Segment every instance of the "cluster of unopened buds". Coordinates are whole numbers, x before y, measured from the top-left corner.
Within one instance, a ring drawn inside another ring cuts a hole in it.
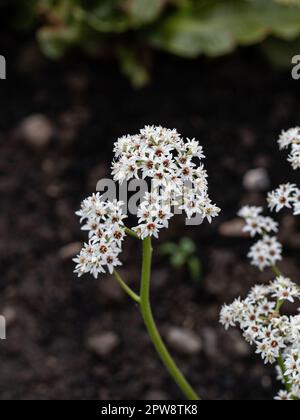
[[[263,216],[263,207],[246,206],[240,210],[239,216],[245,219],[245,225],[243,230],[253,237],[260,235],[261,239],[252,247],[248,255],[252,264],[256,266],[261,270],[271,267],[277,278],[268,285],[256,285],[245,300],[239,298],[230,305],[224,305],[221,312],[220,321],[226,328],[238,326],[242,330],[245,340],[256,348],[256,353],[260,354],[265,363],[277,364],[278,378],[285,385],[285,389],[277,394],[276,400],[300,400],[300,317],[299,313],[300,287],[289,279],[284,277],[276,265],[282,258],[282,246],[275,235],[278,231],[278,223],[272,218]],[[268,203],[270,210],[278,212],[285,208],[292,209],[295,216],[300,214],[300,191],[295,184],[288,183],[279,187],[274,191],[268,194]],[[292,151],[288,159],[294,169],[300,168],[300,128],[295,128],[282,133],[279,140],[280,149],[291,147]],[[294,304],[298,302],[298,308],[295,316],[282,315],[282,308],[286,303]]]
[[[204,158],[203,149],[196,140],[184,140],[176,130],[171,130],[160,127],[147,126],[136,135],[122,137],[114,144],[115,159],[112,165],[112,174],[115,181],[120,184],[127,182],[134,178],[150,181],[150,192],[146,192],[137,212],[138,225],[131,229],[142,240],[150,236],[158,238],[160,230],[169,226],[169,222],[174,215],[174,207],[186,213],[188,220],[198,214],[201,223],[206,219],[210,222],[221,210],[212,203],[208,195],[207,174],[201,162]],[[123,221],[126,217],[123,213],[124,203],[119,201],[110,202],[104,201],[100,193],[86,199],[82,204],[81,210],[77,213],[83,224],[82,230],[88,231],[89,241],[75,260],[77,265],[76,271],[80,276],[90,272],[96,279],[99,274],[105,273],[107,268],[112,275],[114,268],[121,265],[119,258],[122,248],[122,243],[126,235],[126,228]]]

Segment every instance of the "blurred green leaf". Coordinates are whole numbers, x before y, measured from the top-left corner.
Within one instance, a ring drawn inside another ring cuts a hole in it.
[[[170,261],[173,267],[176,268],[182,268],[186,263],[186,256],[184,253],[178,252],[171,256]]]
[[[194,242],[194,241],[189,238],[183,238],[180,242],[179,247],[181,252],[182,252],[187,256],[194,254],[196,251],[196,246]]]
[[[190,275],[193,281],[199,283],[201,279],[202,275],[202,265],[200,261],[197,257],[193,257],[189,259],[187,263],[189,270]]]
[[[46,27],[40,30],[38,34],[38,38],[43,52],[50,58],[55,60],[61,58],[64,54],[66,50],[75,44],[80,38],[80,28],[75,26],[69,27],[63,27],[54,29],[50,27],[48,28]]]
[[[277,4],[269,0],[251,1],[242,0],[238,1],[229,0],[225,2],[219,2],[209,6],[205,6],[196,13],[191,9],[179,10],[164,21],[149,37],[150,42],[155,46],[186,57],[195,57],[202,53],[212,56],[222,55],[231,51],[240,44],[245,45],[259,42],[272,34],[288,39],[295,37],[300,33],[300,9]]]
[[[77,9],[76,14],[79,19],[93,29],[98,32],[107,33],[121,33],[126,31],[130,29],[132,23],[130,18],[126,16],[112,16],[108,18],[100,15],[99,13],[99,9],[95,10],[95,12],[87,12],[81,9]]]
[[[146,67],[138,57],[136,53],[133,49],[125,48],[120,48],[118,51],[118,55],[121,65],[121,69],[124,75],[128,77],[134,87],[140,88],[146,85],[150,80],[150,76],[148,71]]]
[[[189,271],[190,277],[194,282],[198,282],[201,280],[202,270],[202,266],[200,261],[195,254],[196,250],[196,245],[192,239],[188,238],[183,238],[178,244],[169,242],[165,244],[160,247],[160,253],[169,257],[171,266],[176,269],[180,269],[186,267]]]
[[[164,0],[129,0],[129,11],[132,17],[139,21],[144,22],[149,22],[157,18],[159,15],[164,3]]]
[[[229,53],[239,46],[256,44],[275,37],[291,43],[300,37],[300,0],[27,0],[23,2],[16,0],[2,0],[3,6],[15,11],[13,22],[18,24],[21,31],[34,25],[37,29],[38,36],[43,52],[53,58],[59,58],[70,48],[78,47],[90,52],[97,51],[97,43],[107,43],[119,57],[123,73],[127,75],[135,86],[141,86],[149,81],[149,76],[143,63],[135,52],[145,45],[154,47],[183,57],[194,58],[202,54],[214,57]],[[270,47],[266,47],[267,54],[272,57],[274,62],[282,61],[278,56],[284,54],[284,49],[271,42]],[[119,54],[120,45],[129,51]]]
[[[168,242],[160,246],[160,252],[162,255],[166,255],[169,256],[178,252],[178,245],[174,243]]]

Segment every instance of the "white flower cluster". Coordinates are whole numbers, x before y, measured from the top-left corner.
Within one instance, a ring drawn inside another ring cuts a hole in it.
[[[226,328],[238,326],[240,327],[247,342],[256,347],[256,353],[260,354],[265,363],[278,363],[278,378],[284,383],[286,390],[279,392],[275,400],[300,400],[300,315],[291,316],[281,315],[280,310],[285,302],[293,303],[300,298],[300,287],[287,278],[279,276],[268,286],[255,286],[245,300],[237,299],[230,305],[225,305],[221,310],[220,321]],[[259,234],[262,238],[251,248],[249,255],[253,264],[262,270],[267,267],[272,267],[274,272],[279,273],[276,263],[282,259],[282,246],[278,241],[276,236],[270,236],[278,233],[278,225],[272,218],[262,216],[263,208],[246,206],[240,210],[239,216],[245,219],[244,232],[248,232],[252,238]],[[288,183],[281,186],[274,191],[268,194],[268,203],[270,210],[278,212],[285,208],[293,209],[294,215],[300,215],[300,191],[295,184]],[[295,128],[282,133],[279,143],[281,149],[291,147],[291,153],[288,160],[292,163],[294,169],[300,168],[300,128]]]
[[[294,170],[299,169],[300,167],[300,128],[296,127],[282,132],[278,142],[281,150],[291,148],[291,152],[288,158],[288,160],[291,164]]]
[[[89,243],[85,244],[80,254],[74,261],[77,265],[75,271],[79,277],[90,272],[96,279],[100,273],[101,274],[106,272],[105,267],[112,275],[114,268],[121,265],[118,257],[122,250],[122,243],[125,237],[124,219],[127,217],[122,214],[122,207],[124,203],[116,201],[112,202],[104,202],[100,194],[96,193],[82,202],[81,210],[76,213],[81,219],[81,223],[83,222],[82,230],[88,231],[89,237]]]
[[[200,215],[200,222],[206,219],[210,222],[221,210],[212,203],[208,196],[207,174],[200,161],[204,158],[203,149],[196,140],[190,140],[184,141],[176,130],[171,130],[160,127],[146,126],[138,135],[121,137],[115,144],[115,160],[112,167],[112,174],[115,180],[121,184],[133,178],[144,180],[151,179],[151,191],[146,193],[137,213],[138,225],[133,228],[139,238],[144,239],[150,236],[158,237],[160,229],[168,227],[169,221],[174,215],[174,207],[177,206],[191,218],[195,215]],[[96,278],[107,270],[113,274],[114,268],[121,265],[118,257],[122,250],[122,243],[126,234],[124,223],[125,216],[122,211],[124,203],[116,201],[111,202],[105,201],[101,195],[97,193],[88,198],[82,203],[81,210],[77,213],[83,224],[82,230],[87,231],[89,235],[89,242],[85,244],[79,256],[74,260],[77,264],[75,272],[80,276],[89,272]]]
[[[252,246],[248,255],[251,260],[251,264],[258,267],[261,271],[268,267],[272,267],[276,265],[276,263],[282,259],[282,246],[278,241],[276,236],[270,236],[271,233],[278,233],[278,224],[271,218],[262,216],[263,209],[260,207],[256,207],[244,206],[237,215],[245,219],[245,226],[243,231],[250,234],[251,238],[257,235],[261,236],[262,238]]]
[[[139,225],[133,228],[142,239],[151,236],[158,237],[160,229],[168,227],[169,220],[174,216],[172,210],[175,206],[184,211],[189,219],[198,214],[203,222],[206,218],[210,223],[213,217],[217,216],[220,211],[211,201],[208,195],[207,173],[200,161],[204,158],[203,149],[196,140],[183,139],[176,130],[171,130],[160,127],[146,126],[139,134],[120,138],[115,145],[115,159],[112,169],[114,180],[122,183],[133,178],[151,180],[151,193],[146,194],[138,212]]]
[[[256,346],[256,353],[260,354],[265,363],[273,364],[277,361],[280,366],[280,359],[283,365],[280,371],[280,379],[284,380],[289,392],[281,392],[276,399],[300,399],[300,315],[288,316],[280,314],[280,309],[285,302],[295,302],[295,300],[300,300],[300,288],[289,279],[281,276],[269,285],[258,285],[253,288],[248,296],[245,300],[237,299],[230,305],[224,305],[221,311],[220,317],[220,321],[224,326],[226,330],[230,327],[235,327],[239,326],[243,333],[245,340],[251,345]]]
[[[269,208],[273,211],[280,212],[284,207],[289,209],[293,208],[293,212],[295,216],[300,214],[300,189],[294,184],[288,183],[282,185],[272,192],[268,194],[268,200]]]
[[[293,213],[295,216],[300,215],[300,189],[296,185],[291,183],[287,183],[279,186],[276,190],[268,194],[268,202],[269,208],[273,211],[280,212],[283,208],[293,209]],[[288,160],[292,165],[295,170],[300,168],[300,128],[296,127],[282,132],[278,142],[281,150],[291,147],[291,153],[288,158]]]

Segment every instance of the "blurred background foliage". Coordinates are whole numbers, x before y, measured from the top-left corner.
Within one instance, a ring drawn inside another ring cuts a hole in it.
[[[112,54],[119,59],[122,70],[136,86],[144,85],[149,79],[149,69],[151,62],[151,49],[159,49],[183,57],[192,59],[204,54],[210,57],[216,57],[230,53],[240,46],[246,46],[260,43],[270,59],[278,65],[287,65],[287,58],[299,51],[300,45],[300,0],[28,0],[20,2],[19,0],[2,0],[1,6],[12,10],[10,23],[12,30],[25,31],[36,31],[38,41],[43,53],[51,59],[58,59],[76,48],[96,56]]]
[[[180,270],[187,269],[190,277],[195,283],[197,285],[201,282],[202,278],[202,264],[200,260],[196,254],[197,252],[197,246],[195,242],[191,239],[187,237],[183,237],[178,244],[174,242],[167,242],[160,247],[160,254],[168,258],[170,264],[174,270]]]

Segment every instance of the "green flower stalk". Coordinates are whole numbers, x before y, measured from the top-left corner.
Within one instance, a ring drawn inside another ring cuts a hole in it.
[[[136,206],[132,206],[132,199],[127,210],[138,217],[138,225],[130,229],[125,226],[124,202],[96,193],[82,202],[81,210],[77,213],[83,224],[82,229],[88,232],[89,240],[84,246],[79,256],[75,259],[76,265],[75,271],[78,275],[91,274],[96,278],[107,271],[113,275],[124,292],[138,305],[150,338],[160,358],[170,374],[188,400],[199,400],[199,397],[180,371],[166,347],[155,323],[150,302],[152,263],[152,238],[158,238],[161,230],[169,227],[169,222],[179,210],[185,213],[189,224],[200,225],[207,219],[210,223],[218,214],[220,209],[211,203],[208,192],[207,174],[201,162],[204,157],[202,148],[196,140],[185,140],[174,130],[147,126],[136,136],[124,136],[115,143],[115,159],[112,165],[112,173],[115,182],[121,185],[132,180],[141,182],[145,189],[138,197]],[[130,236],[141,241],[143,245],[142,275],[139,294],[130,288],[117,271],[117,267],[122,265],[119,256],[122,251],[123,242],[126,236]],[[150,183],[151,189],[147,191]]]
[[[153,251],[151,238],[149,237],[143,241],[143,259],[140,295],[137,295],[132,289],[128,287],[119,274],[115,270],[114,274],[118,282],[122,288],[132,300],[138,304],[142,316],[150,338],[159,356],[166,368],[185,396],[189,400],[200,400],[199,396],[196,393],[180,371],[166,347],[162,339],[155,322],[152,311],[150,299],[151,274],[152,268],[152,257]]]

